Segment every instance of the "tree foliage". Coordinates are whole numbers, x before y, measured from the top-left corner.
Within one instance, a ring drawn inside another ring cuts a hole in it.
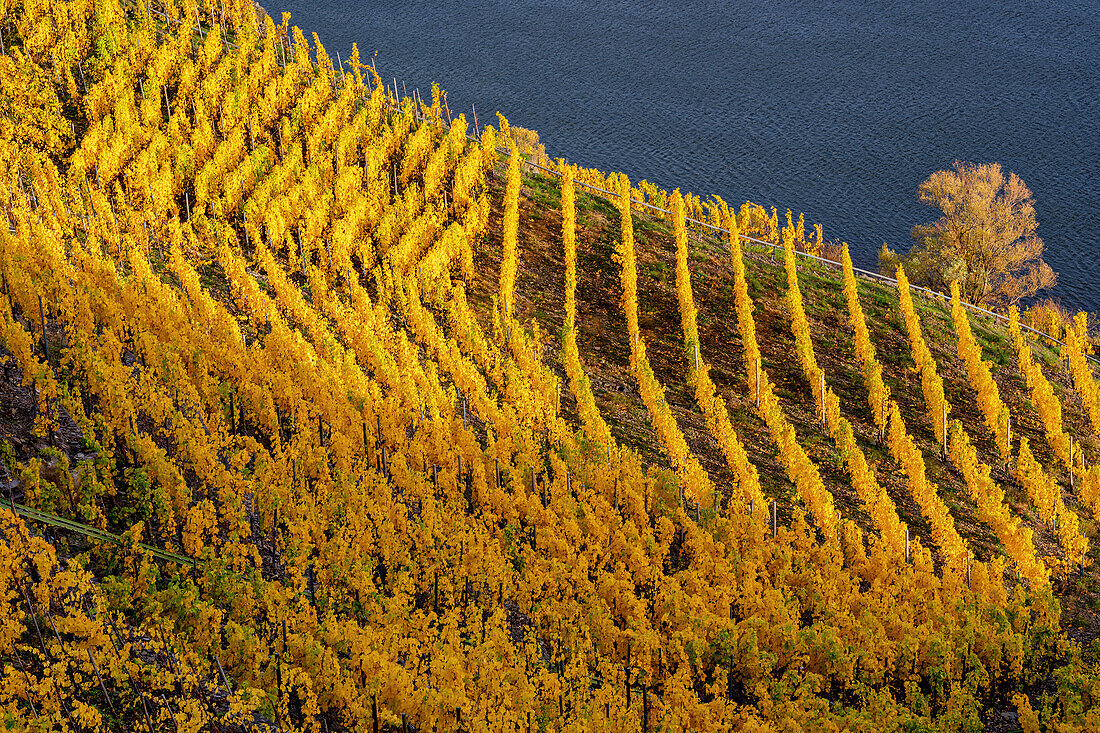
[[[963,299],[978,304],[1001,305],[1015,303],[1055,284],[1058,276],[1042,258],[1045,243],[1035,234],[1038,225],[1032,194],[1021,178],[1010,172],[1006,176],[999,164],[970,164],[956,161],[952,169],[935,172],[919,185],[917,193],[921,202],[939,209],[943,215],[934,222],[915,226],[911,233],[917,244],[902,258],[884,244],[879,260],[886,273],[893,274],[898,264],[903,264],[913,281],[945,291],[951,281],[958,281]]]
[[[983,519],[1030,581],[1005,576],[1005,557],[972,558],[932,477],[944,471],[923,457],[924,435],[908,434],[898,403],[886,401],[889,458],[868,444],[871,420],[838,371],[826,390],[814,360],[807,377],[823,399],[828,435],[802,432],[807,411],[779,381],[789,370],[766,356],[789,343],[775,325],[760,247],[743,236],[786,242],[792,322],[804,358],[861,361],[871,408],[882,408],[887,385],[870,383],[893,342],[873,342],[852,269],[844,273],[854,350],[817,328],[837,322],[804,309],[794,253],[808,249],[804,220],[746,203],[735,220],[725,203],[683,194],[664,215],[677,231],[677,297],[693,362],[701,330],[717,359],[713,378],[700,348],[694,394],[711,436],[701,436],[678,383],[661,384],[668,359],[648,361],[638,313],[661,294],[638,286],[638,264],[650,265],[653,209],[677,197],[614,173],[564,168],[561,195],[565,317],[560,360],[547,348],[546,318],[517,321],[515,303],[536,281],[532,251],[532,223],[547,207],[533,196],[549,179],[520,176],[526,144],[501,116],[499,132],[446,113],[445,94],[401,98],[357,58],[335,65],[320,43],[242,0],[212,3],[76,0],[7,4],[0,43],[0,162],[0,350],[4,396],[32,408],[35,452],[0,445],[8,500],[90,525],[88,542],[70,545],[0,506],[0,702],[4,730],[397,730],[620,730],[977,730],[980,710],[1053,675],[1041,699],[1014,698],[1027,730],[1096,731],[1099,670],[1061,629],[1059,604],[1030,535],[977,451],[989,443],[954,429],[954,453]],[[622,232],[616,255],[635,388],[650,423],[636,433],[627,397],[594,393],[581,359],[588,304],[606,294],[586,220],[607,190],[619,204]],[[1100,465],[1072,464],[1077,498],[1094,513],[1078,526],[1056,493],[1062,470],[1021,449],[1018,477],[1076,565],[1100,510]],[[687,236],[729,220],[732,290],[748,388],[742,395],[720,349],[736,347],[710,316],[729,301],[710,270],[693,292]],[[1032,400],[1051,434],[1065,433],[1053,393],[1032,369]],[[919,505],[934,548],[908,537],[897,508]],[[711,475],[693,447],[713,438],[730,466]],[[510,307],[489,307],[482,296],[497,285],[490,244]],[[652,430],[656,461],[629,447]],[[577,408],[560,404],[559,374],[567,376]],[[759,292],[759,345],[751,292]],[[496,143],[520,152],[505,163]],[[814,265],[803,282],[821,288]]]

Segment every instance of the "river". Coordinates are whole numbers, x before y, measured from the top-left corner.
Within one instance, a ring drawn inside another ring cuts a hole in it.
[[[1022,177],[1033,192],[1047,260],[1059,275],[1058,287],[1048,293],[1068,307],[1100,312],[1100,195],[1100,2],[888,1],[890,2],[754,0],[738,3],[653,0],[649,2],[490,0],[470,4],[403,1],[294,0],[266,6],[275,18],[285,9],[306,33],[316,32],[330,54],[345,57],[355,41],[364,60],[373,57],[381,76],[424,91],[437,81],[447,92],[451,111],[476,109],[482,122],[502,111],[512,123],[537,130],[550,156],[699,194],[805,212],[807,223],[821,222],[827,238],[849,241],[856,265],[877,269],[877,252],[884,241],[900,251],[909,248],[912,225],[936,219],[936,211],[917,202],[915,188],[932,172],[956,161],[997,162]]]

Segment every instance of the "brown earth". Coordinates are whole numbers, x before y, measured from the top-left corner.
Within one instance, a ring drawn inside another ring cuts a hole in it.
[[[669,466],[629,368],[629,347],[620,299],[619,268],[612,255],[621,233],[618,209],[604,197],[577,191],[578,345],[600,411],[616,438],[659,466]],[[765,496],[778,500],[781,522],[798,499],[745,387],[727,241],[689,231],[693,293],[698,311],[701,353],[729,410],[732,423],[758,471]],[[670,225],[636,210],[633,220],[637,261],[640,327],[650,361],[688,443],[718,487],[729,483],[730,473],[688,386],[675,281],[675,245]],[[851,485],[834,442],[822,431],[815,401],[796,357],[785,296],[787,286],[781,251],[745,247],[746,269],[763,366],[774,382],[788,418],[844,514],[870,532],[871,523]],[[813,335],[816,356],[855,431],[861,447],[915,537],[925,539],[937,557],[928,526],[875,428],[854,349],[840,269],[802,260],[799,269],[800,288]],[[1004,551],[989,526],[978,520],[963,477],[942,457],[928,417],[894,286],[861,277],[860,300],[887,384],[916,443],[924,453],[929,479],[937,484],[960,532],[982,560]],[[1006,323],[970,314],[970,324],[1013,418],[1013,440],[1026,436],[1037,459],[1062,482],[1065,504],[1077,512],[1090,545],[1085,574],[1078,568],[1056,580],[1055,589],[1063,604],[1063,624],[1070,636],[1086,646],[1100,637],[1100,584],[1095,573],[1097,522],[1069,490],[1065,474],[1055,461],[1018,366]],[[564,320],[564,258],[561,240],[560,190],[556,177],[525,172],[521,195],[516,315],[521,322],[536,321],[547,336],[543,353],[565,384],[559,338]],[[941,301],[914,293],[924,336],[936,360],[955,419],[960,419],[996,482],[1003,486],[1011,511],[1033,529],[1038,554],[1061,559],[1062,551],[1051,527],[1040,522],[1028,496],[999,457],[993,438],[976,407],[977,394],[969,385],[948,308]],[[1064,429],[1076,438],[1090,464],[1100,456],[1100,444],[1053,344],[1031,343],[1034,355],[1062,401]],[[500,270],[503,179],[491,177],[494,205],[486,235],[475,255],[476,278],[467,285],[470,300],[488,326]],[[580,424],[572,396],[562,389],[562,410],[575,426]]]

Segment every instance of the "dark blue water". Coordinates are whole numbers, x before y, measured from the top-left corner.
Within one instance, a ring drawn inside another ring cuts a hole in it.
[[[822,222],[826,237],[849,241],[856,264],[875,269],[881,243],[907,250],[911,226],[937,217],[914,198],[920,180],[955,161],[998,162],[1024,179],[1034,195],[1047,259],[1061,278],[1052,295],[1072,308],[1100,311],[1100,195],[1100,1],[978,3],[974,0],[889,2],[752,0],[741,3],[653,0],[648,2],[495,0],[450,5],[412,0],[283,2],[282,8],[267,0],[274,18],[285,8],[305,32],[316,31],[331,55],[346,56],[354,40],[365,60],[375,53],[379,74],[425,90],[436,80],[447,92],[452,112],[475,105],[483,122],[499,109],[515,124],[538,130],[550,156],[698,193],[806,212],[807,223]]]

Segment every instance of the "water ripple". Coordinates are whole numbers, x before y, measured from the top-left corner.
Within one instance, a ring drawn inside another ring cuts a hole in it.
[[[1100,214],[1094,183],[1100,176],[1100,5],[1094,2],[946,3],[935,0],[803,3],[790,0],[753,0],[735,5],[704,0],[673,2],[490,0],[475,4],[443,4],[412,0],[358,3],[345,0],[284,2],[297,26],[316,31],[330,52],[345,54],[354,40],[365,58],[376,52],[379,72],[425,90],[434,80],[447,90],[452,111],[476,105],[483,121],[499,108],[515,123],[538,130],[550,153],[584,164],[739,202],[746,199],[806,213],[808,221],[822,223],[827,236],[848,240],[858,265],[873,267],[882,241],[905,250],[912,226],[934,215],[915,200],[916,185],[931,172],[959,160],[999,162],[1022,177],[1034,192],[1047,259],[1061,277],[1053,294],[1072,307],[1100,311],[1100,246],[1093,226]]]

